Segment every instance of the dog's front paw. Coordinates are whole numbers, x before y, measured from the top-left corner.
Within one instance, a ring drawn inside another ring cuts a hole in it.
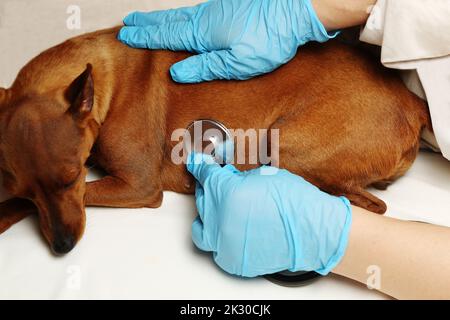
[[[161,191],[155,194],[150,198],[145,206],[146,207],[155,209],[161,207],[163,200],[163,192]]]

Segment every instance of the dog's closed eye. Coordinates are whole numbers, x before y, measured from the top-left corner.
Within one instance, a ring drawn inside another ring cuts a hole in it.
[[[78,170],[72,169],[74,170],[69,170],[61,179],[58,183],[58,189],[62,189],[66,190],[71,188],[79,179],[81,175],[82,171],[83,170],[76,169]]]

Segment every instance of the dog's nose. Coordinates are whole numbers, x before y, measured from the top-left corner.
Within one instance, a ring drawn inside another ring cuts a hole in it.
[[[52,249],[55,254],[60,255],[66,254],[72,250],[74,248],[75,244],[75,238],[72,236],[67,236],[61,238],[55,239],[55,240],[52,246]]]

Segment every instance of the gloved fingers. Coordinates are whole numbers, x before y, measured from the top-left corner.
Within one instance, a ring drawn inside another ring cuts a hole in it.
[[[263,166],[253,169],[243,172],[243,176],[271,176],[274,178],[279,177],[283,170],[276,167],[264,165]]]
[[[234,165],[230,164],[227,165],[222,168],[225,170],[227,170],[235,174],[240,174],[241,172],[241,171],[237,169]]]
[[[217,180],[223,180],[227,178],[234,177],[235,175],[234,173],[228,170],[224,169],[218,164],[214,160],[212,156],[200,153],[191,153],[188,157],[187,165],[187,169],[202,186],[204,186],[207,179],[210,178],[214,178]],[[213,191],[217,189],[216,187],[214,190],[206,190],[209,191]]]
[[[239,59],[232,54],[230,50],[221,50],[217,51],[213,51],[193,56],[186,59],[173,65],[170,70],[173,80],[180,83],[198,83],[204,81],[211,81],[217,79],[241,79],[242,77],[233,72],[232,66],[238,64]]]
[[[233,162],[234,158],[234,143],[231,139],[229,140],[225,138],[227,137],[222,137],[222,140],[226,140],[224,141],[217,141],[214,146],[214,155],[217,160],[222,165]]]
[[[134,48],[161,49],[166,49],[176,51],[184,50],[191,51],[196,51],[197,44],[195,40],[193,23],[190,21],[185,21],[181,22],[177,22],[156,26],[152,25],[143,27],[139,26],[127,26],[122,28],[119,33],[118,38],[120,41]]]
[[[213,248],[211,248],[206,237],[203,224],[199,216],[194,221],[192,225],[192,239],[194,243],[197,247],[198,248],[203,251],[213,251]]]
[[[169,23],[174,22],[186,21],[190,19],[198,10],[198,5],[193,7],[187,7],[176,9],[165,10],[149,12],[134,12],[130,14],[124,18],[123,23],[127,26],[139,26],[160,25]]]
[[[198,213],[201,219],[203,219],[204,215],[204,207],[205,207],[204,203],[205,199],[204,194],[204,190],[202,186],[199,182],[196,182],[195,195],[196,201],[196,205]]]

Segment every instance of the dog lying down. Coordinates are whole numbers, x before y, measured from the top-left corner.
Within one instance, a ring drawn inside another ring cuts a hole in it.
[[[83,234],[85,223],[85,206],[128,207],[160,207],[164,190],[193,194],[194,184],[184,166],[171,162],[171,151],[174,146],[171,135],[174,130],[187,127],[195,119],[216,119],[230,128],[280,129],[279,155],[276,161],[277,165],[299,175],[329,193],[348,197],[353,204],[380,214],[386,211],[386,204],[365,190],[368,186],[383,188],[400,176],[411,166],[418,152],[421,130],[430,124],[426,105],[407,90],[395,73],[383,68],[376,60],[357,49],[335,42],[324,44],[310,44],[302,48],[293,61],[270,74],[247,81],[218,81],[194,85],[175,84],[167,73],[172,64],[186,57],[186,53],[130,49],[116,40],[117,28],[84,35],[67,41],[42,53],[23,68],[10,90],[0,89],[0,163],[5,189],[15,197],[0,206],[0,233],[29,214],[38,214],[42,232],[56,254],[70,252]],[[85,183],[87,158],[106,171],[106,176],[98,181]],[[242,170],[257,166],[246,164],[236,166]]]

